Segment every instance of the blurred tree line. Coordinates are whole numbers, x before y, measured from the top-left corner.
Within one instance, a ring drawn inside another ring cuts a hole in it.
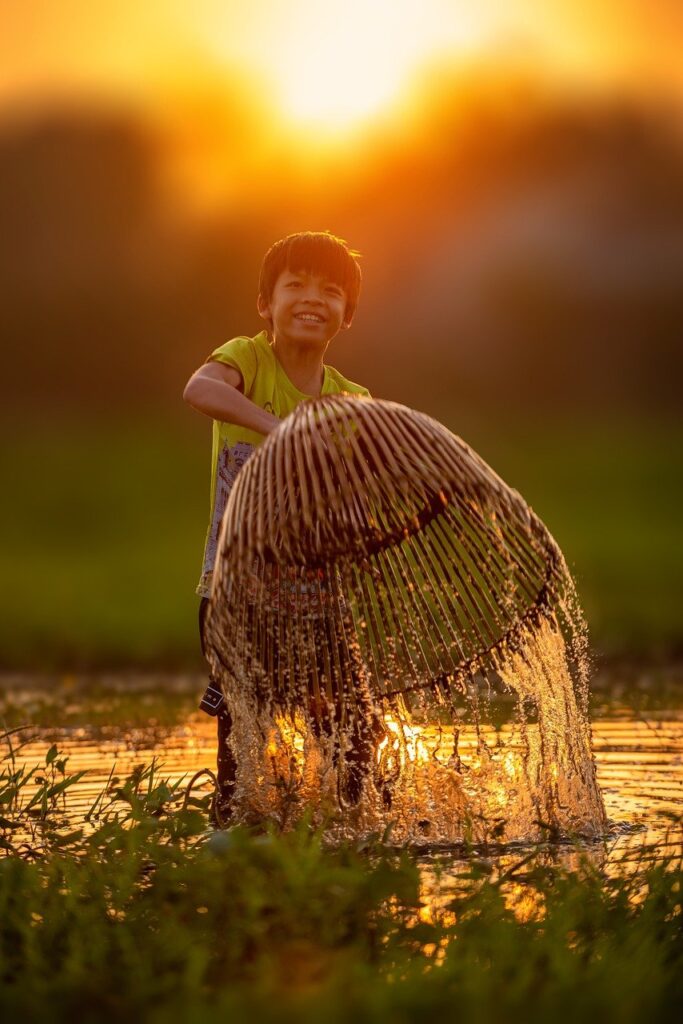
[[[259,263],[268,244],[290,230],[330,228],[363,252],[364,291],[354,330],[334,343],[327,359],[380,395],[419,405],[421,401],[515,409],[673,410],[683,367],[680,331],[683,320],[683,143],[670,110],[620,101],[553,101],[516,109],[470,97],[466,109],[445,95],[404,138],[386,139],[366,155],[361,144],[354,160],[304,173],[285,154],[259,186],[245,182],[244,201],[233,199],[195,216],[165,182],[166,145],[149,118],[113,109],[50,110],[5,120],[0,131],[0,322],[5,352],[1,391],[5,412],[156,409],[174,415],[184,380],[215,346],[233,335],[261,329],[254,307]]]

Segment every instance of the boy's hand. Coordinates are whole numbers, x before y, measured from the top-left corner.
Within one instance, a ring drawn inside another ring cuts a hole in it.
[[[183,396],[185,401],[198,411],[214,419],[235,424],[265,435],[278,427],[281,421],[275,416],[254,403],[243,394],[243,379],[237,368],[215,361],[204,364],[194,373],[186,385]]]

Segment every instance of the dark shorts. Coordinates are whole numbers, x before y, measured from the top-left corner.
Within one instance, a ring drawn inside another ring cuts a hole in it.
[[[346,644],[341,642],[338,636],[331,633],[326,619],[322,623],[318,633],[316,647],[319,675],[326,674],[325,651],[328,661],[333,658],[333,650],[336,656],[334,659],[341,668],[341,677],[337,685],[339,691],[346,690],[347,702],[350,692],[354,695],[349,703],[363,713],[369,710],[367,698],[362,696],[365,690],[363,683],[363,666],[358,655],[350,652]],[[219,682],[209,675],[209,681],[198,707],[209,716],[228,715],[223,692]],[[346,702],[342,693],[338,692],[330,698],[323,708],[310,706],[309,710],[314,718],[327,718],[332,707],[340,708]],[[209,598],[201,597],[199,608],[199,632],[202,653],[206,659],[205,622],[209,605]]]
[[[210,676],[209,681],[199,704],[199,709],[213,717],[222,712],[226,715],[225,699],[219,684]],[[206,648],[204,636],[205,619],[208,609],[209,599],[202,596],[199,607],[199,631],[202,656],[206,657]]]

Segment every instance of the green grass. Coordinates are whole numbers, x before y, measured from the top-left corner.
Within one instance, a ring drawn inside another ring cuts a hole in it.
[[[16,502],[0,507],[0,532],[6,585],[0,602],[0,648],[6,667],[71,668],[132,665],[163,666],[199,665],[196,621],[198,600],[193,592],[199,576],[208,509],[209,439],[180,431],[144,425],[119,429],[99,426],[46,433],[44,437],[25,438],[2,451],[0,462],[4,478],[11,479]]]
[[[608,654],[646,656],[681,650],[683,643],[680,609],[683,605],[683,544],[681,540],[681,508],[683,504],[683,426],[667,422],[628,420],[589,423],[578,418],[572,423],[537,422],[525,428],[513,422],[509,430],[492,433],[491,429],[476,423],[465,435],[465,425],[459,432],[504,479],[525,497],[561,545],[577,583],[596,647]],[[453,417],[443,416],[444,421],[458,433]]]
[[[5,500],[0,507],[0,550],[4,585],[0,593],[0,657],[5,668],[74,669],[129,666],[201,668],[197,642],[195,593],[208,515],[210,426],[188,415],[187,423],[89,424],[26,429],[18,439],[5,432],[0,447],[0,468],[5,485]],[[496,428],[459,419],[451,410],[441,418],[468,441],[512,485],[527,498],[561,544],[576,575],[597,647],[608,652],[641,655],[680,649],[683,635],[679,613],[683,598],[683,546],[680,542],[680,508],[683,501],[683,430],[662,424],[536,424],[532,429],[517,422]]]
[[[206,1022],[249,1019],[258,1022],[418,1022],[434,1020],[537,1022],[597,1019],[603,1024],[676,1020],[683,1000],[683,872],[679,859],[656,865],[647,859],[616,876],[605,876],[586,855],[572,871],[552,865],[552,849],[531,850],[506,863],[470,858],[438,904],[427,903],[415,862],[373,843],[326,850],[320,836],[303,826],[290,833],[206,830],[206,797],[184,799],[181,788],[160,778],[153,766],[137,769],[129,779],[112,780],[83,823],[59,828],[72,781],[66,762],[53,747],[42,764],[29,772],[10,757],[0,775],[1,824],[0,879],[0,1011],[6,1020],[109,1022],[121,1021]]]

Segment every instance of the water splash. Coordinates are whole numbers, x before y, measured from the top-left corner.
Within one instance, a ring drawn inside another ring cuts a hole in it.
[[[230,742],[239,765],[231,812],[237,821],[273,819],[285,828],[304,813],[326,824],[331,838],[390,831],[394,842],[416,844],[507,841],[573,834],[596,835],[606,823],[590,746],[587,712],[588,668],[586,632],[569,572],[558,545],[527,505],[467,445],[430,418],[391,403],[333,396],[302,404],[258,450],[239,475],[226,510],[206,630],[208,655],[234,721]]]

